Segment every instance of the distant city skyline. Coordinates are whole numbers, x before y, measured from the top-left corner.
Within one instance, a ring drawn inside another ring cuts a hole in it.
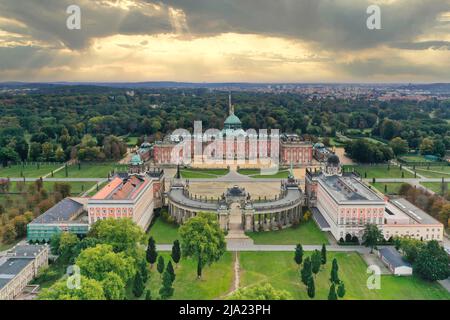
[[[36,0],[22,1],[0,0],[0,81],[47,82],[144,82],[148,81],[207,82],[294,83],[419,83],[450,82],[450,0],[363,0],[359,1],[339,0],[334,1],[320,0],[311,1],[301,0],[167,0],[163,1],[141,0],[47,0],[44,4]],[[377,4],[381,10],[381,30],[370,30],[366,28],[367,6]],[[66,23],[68,16],[66,10],[72,4],[81,8],[81,30],[67,30]]]

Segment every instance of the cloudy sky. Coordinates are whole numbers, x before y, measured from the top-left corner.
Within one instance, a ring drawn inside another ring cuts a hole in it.
[[[218,81],[293,82],[450,82],[450,0],[160,0],[0,0],[0,81],[156,81],[160,80],[206,82]],[[366,27],[367,7],[376,3],[381,9],[381,30],[370,30]],[[71,5],[78,5],[81,9],[81,30],[68,30],[66,8]]]

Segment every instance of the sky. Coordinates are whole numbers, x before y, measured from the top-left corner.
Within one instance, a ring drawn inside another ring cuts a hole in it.
[[[160,0],[0,0],[0,81],[46,81],[125,82],[154,81],[224,82],[450,82],[450,0]],[[381,30],[367,29],[367,8],[375,3],[381,10]],[[68,30],[66,22],[70,15],[66,11],[70,5],[77,5],[81,11],[81,30]]]

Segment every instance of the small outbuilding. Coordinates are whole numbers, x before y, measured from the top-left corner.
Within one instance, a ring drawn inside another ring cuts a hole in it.
[[[383,247],[378,250],[378,254],[380,258],[393,274],[399,276],[408,276],[412,275],[413,271],[411,264],[405,261],[399,252],[392,247]]]

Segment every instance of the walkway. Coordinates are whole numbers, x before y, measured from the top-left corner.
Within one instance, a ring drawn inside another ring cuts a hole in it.
[[[251,251],[256,252],[260,251],[279,252],[294,252],[296,245],[266,245],[244,244],[227,244],[227,251],[234,252]],[[362,254],[369,253],[370,249],[363,246],[348,246],[330,245],[326,247],[328,251],[341,252],[357,252]],[[303,250],[308,251],[321,250],[322,246],[320,245],[303,245]],[[170,244],[162,244],[157,246],[157,251],[171,251],[172,245]]]

